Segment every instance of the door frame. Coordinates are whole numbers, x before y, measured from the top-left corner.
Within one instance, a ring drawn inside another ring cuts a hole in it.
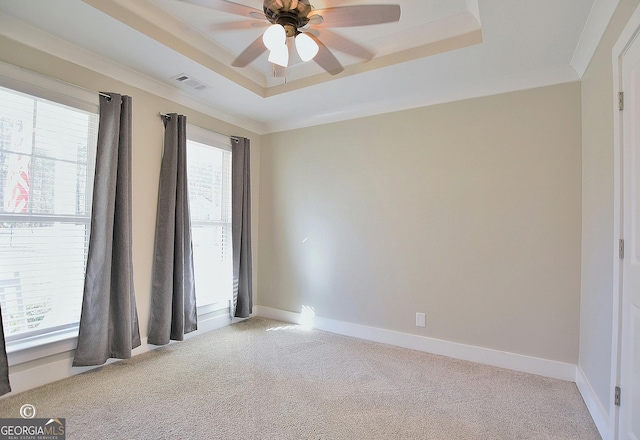
[[[609,403],[609,440],[618,440],[619,432],[619,420],[620,412],[613,399],[613,390],[620,385],[621,351],[622,333],[622,298],[623,290],[622,265],[619,256],[618,242],[622,237],[622,230],[624,215],[623,210],[623,156],[622,152],[624,147],[623,138],[623,120],[622,113],[618,107],[618,93],[622,91],[622,62],[627,51],[636,38],[640,38],[640,4],[635,10],[613,48],[612,53],[614,106],[613,110],[614,122],[614,200],[613,233],[614,237],[613,256],[613,303],[611,361],[611,367],[610,390],[612,390]]]

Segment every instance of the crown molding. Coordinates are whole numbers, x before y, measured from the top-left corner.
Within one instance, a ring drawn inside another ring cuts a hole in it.
[[[410,100],[404,99],[395,101],[391,100],[383,100],[379,102],[348,108],[328,114],[310,117],[300,116],[294,120],[264,125],[267,133],[279,132],[367,117],[441,104],[537,88],[579,81],[579,77],[571,66],[522,73],[507,77],[491,78],[467,84],[462,87],[458,84],[439,88],[431,94],[426,96],[417,94]]]

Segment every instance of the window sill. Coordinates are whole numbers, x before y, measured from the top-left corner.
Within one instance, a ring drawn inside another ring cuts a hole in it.
[[[12,342],[8,342],[6,346],[9,366],[16,365],[39,359],[61,353],[74,350],[77,345],[78,327],[75,327],[45,334]]]
[[[227,301],[222,301],[209,304],[202,306],[197,306],[197,311],[198,319],[210,313],[217,312],[221,310],[228,310],[231,304],[231,300],[225,300]]]
[[[13,366],[65,352],[74,350],[77,346],[78,326],[71,328],[62,330],[7,343],[6,346],[9,366]],[[225,310],[229,311],[230,301],[223,301],[204,306],[198,307],[198,315],[199,319],[205,318],[209,315],[216,315]]]

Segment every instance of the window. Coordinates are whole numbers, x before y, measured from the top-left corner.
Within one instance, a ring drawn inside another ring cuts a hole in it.
[[[232,277],[231,198],[231,147],[229,139],[192,125],[188,125],[187,157],[189,193],[195,276],[196,301],[200,310],[205,306],[221,303],[227,308],[232,295]]]
[[[58,101],[72,102],[72,98],[55,101],[25,93],[10,88],[0,87],[0,297],[5,335],[9,349],[12,343],[66,329],[77,327],[80,316],[90,224],[91,202],[98,120],[97,106],[85,102],[80,108],[64,104]]]

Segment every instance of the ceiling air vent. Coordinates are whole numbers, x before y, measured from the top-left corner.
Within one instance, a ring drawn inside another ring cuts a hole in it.
[[[170,78],[190,88],[194,89],[198,91],[202,91],[212,87],[204,83],[185,73],[180,74]]]

